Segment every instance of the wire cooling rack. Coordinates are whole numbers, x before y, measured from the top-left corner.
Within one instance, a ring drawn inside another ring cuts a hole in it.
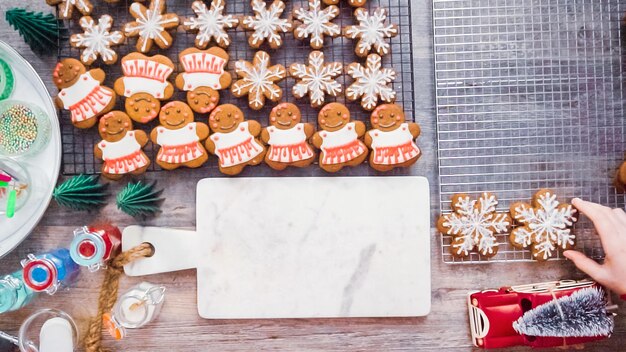
[[[398,26],[400,34],[390,39],[391,53],[383,57],[383,67],[393,67],[398,74],[393,86],[397,94],[397,102],[403,105],[407,117],[414,119],[414,105],[413,64],[411,38],[410,0],[369,0],[366,7],[370,9],[381,7],[388,9],[388,20]],[[63,149],[63,175],[99,173],[101,162],[93,157],[93,147],[100,139],[96,128],[81,130],[73,127],[67,111],[61,110],[60,114]],[[308,41],[295,40],[292,33],[286,33],[282,48],[272,50],[265,43],[260,49],[268,52],[272,59],[270,64],[281,64],[287,67],[293,63],[305,63],[311,50]],[[327,62],[341,62],[346,65],[352,62],[365,62],[354,54],[355,41],[341,37],[331,39],[326,37],[323,50]],[[128,12],[132,0],[122,0],[117,3],[109,3],[102,0],[94,0],[94,10],[92,15],[94,19],[104,14],[110,14],[114,19],[113,30],[120,30],[126,22],[135,20]],[[235,80],[234,63],[238,60],[251,60],[256,52],[249,47],[247,40],[249,33],[239,28],[227,31],[231,37],[231,44],[227,50],[230,56],[228,68]],[[236,98],[227,90],[221,90],[220,103],[232,103],[240,107],[247,119],[255,119],[264,126],[268,125],[269,112],[275,104],[268,101],[262,110],[254,111],[248,108],[246,98]],[[283,90],[283,101],[296,103],[302,111],[302,121],[317,124],[318,109],[311,108],[308,99],[295,99],[291,92],[295,79],[288,77],[278,84]],[[186,32],[180,28],[175,32],[173,46],[163,51],[154,45],[149,55],[161,54],[167,56],[178,66],[178,52],[194,45],[195,34]],[[253,14],[249,0],[227,0],[224,13],[240,16]],[[166,12],[174,12],[181,17],[190,17],[195,15],[191,9],[192,0],[168,0]],[[105,85],[112,87],[115,80],[122,75],[120,64],[106,65],[98,59],[91,68],[102,68],[106,73]],[[369,126],[369,113],[363,110],[358,103],[347,103],[343,97],[327,97],[327,102],[336,101],[345,103],[350,110],[353,119],[363,121]],[[343,27],[354,23],[352,7],[340,1],[340,14],[333,22]],[[197,173],[205,177],[219,176],[216,158],[211,158],[202,168],[195,170],[184,170],[179,172]],[[69,36],[60,38],[59,59],[70,57],[79,58],[80,50],[69,46]],[[136,38],[128,38],[125,43],[115,48],[120,58],[135,50]],[[356,168],[346,168],[339,173],[355,175],[366,175],[377,173],[364,164]],[[273,171],[263,165],[246,169],[243,175],[252,176],[273,175]],[[324,175],[323,171],[313,166],[303,170],[285,170],[281,175],[297,174]],[[295,6],[307,6],[307,0],[286,1],[285,17],[290,17]],[[78,22],[78,14],[73,19],[65,22],[69,35],[82,32]],[[135,128],[140,128],[148,132],[159,123],[156,119],[145,125],[135,124]],[[153,161],[157,150],[151,143],[144,150]],[[176,90],[171,100],[185,101],[186,93]],[[338,79],[345,89],[353,80],[345,74]],[[123,98],[118,98],[115,109],[124,111]],[[196,114],[196,121],[207,122],[208,115]],[[153,163],[148,171],[156,171],[161,169]],[[394,170],[394,174],[405,174],[409,170]],[[169,78],[171,82],[180,70],[176,69]]]
[[[624,207],[624,196],[617,193],[612,184],[614,171],[623,159],[626,148],[625,123],[623,29],[621,23],[626,7],[626,3],[620,0],[433,0],[433,12],[440,192],[440,211],[450,212],[450,198],[455,193],[477,194],[486,191],[495,193],[500,199],[499,210],[506,210],[511,202],[530,199],[535,191],[541,188],[552,188],[562,200],[579,197],[614,207]],[[478,263],[490,261],[531,261],[530,251],[516,249],[508,244],[508,235],[501,235],[499,253],[489,260],[475,253],[465,259],[456,259],[449,253],[450,237],[442,236],[442,252],[444,263]],[[576,226],[578,247],[593,257],[604,256],[590,221],[583,219]]]

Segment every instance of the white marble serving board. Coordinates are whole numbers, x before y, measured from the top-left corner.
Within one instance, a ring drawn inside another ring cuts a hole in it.
[[[134,227],[124,231],[125,248],[147,240],[155,245],[155,256],[131,264],[126,270],[129,276],[198,267],[198,313],[206,319],[424,316],[430,311],[430,250],[429,189],[427,179],[420,177],[327,177],[323,178],[213,178],[200,181],[197,188],[197,233],[178,232],[178,236],[163,229]],[[182,250],[195,252],[182,262],[174,263]],[[169,244],[182,238],[183,242],[172,248]]]

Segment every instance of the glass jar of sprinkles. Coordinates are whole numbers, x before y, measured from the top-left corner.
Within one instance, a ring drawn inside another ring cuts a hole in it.
[[[17,156],[37,154],[49,141],[50,137],[50,122],[48,117],[42,109],[35,105],[26,102],[14,100],[5,100],[0,102],[0,156]]]

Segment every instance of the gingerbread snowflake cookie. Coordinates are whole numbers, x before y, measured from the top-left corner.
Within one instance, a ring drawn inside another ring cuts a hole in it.
[[[334,5],[327,6],[326,8],[322,9],[320,0],[309,0],[308,10],[303,8],[294,9],[294,17],[302,23],[296,27],[294,31],[294,37],[299,40],[310,38],[310,46],[314,49],[321,49],[324,42],[324,36],[336,37],[341,34],[341,30],[339,26],[331,21],[339,15],[339,8]]]
[[[510,210],[512,218],[521,226],[514,229],[509,236],[511,244],[519,248],[526,248],[530,247],[533,259],[544,261],[554,256],[558,249],[565,250],[573,248],[576,242],[576,238],[572,230],[573,225],[577,221],[576,210],[571,204],[561,203],[557,200],[557,196],[551,190],[541,189],[533,197],[532,204],[517,202],[511,205]]]
[[[179,17],[173,13],[164,13],[166,6],[166,0],[152,0],[148,8],[139,3],[135,2],[131,5],[129,10],[131,15],[135,18],[135,21],[127,23],[124,27],[124,31],[127,37],[138,37],[136,47],[139,52],[145,53],[149,51],[154,43],[162,49],[170,48],[174,40],[166,30],[178,27],[179,21]]]
[[[387,11],[382,8],[375,10],[371,16],[368,10],[361,8],[355,9],[355,15],[358,25],[349,26],[345,27],[343,31],[344,36],[351,39],[358,39],[355,51],[356,55],[360,57],[365,57],[373,50],[380,55],[384,55],[388,54],[390,50],[390,46],[385,39],[395,37],[398,33],[398,29],[396,25],[390,24],[385,24],[387,17]]]
[[[110,15],[104,15],[99,18],[97,23],[89,16],[82,17],[79,22],[85,33],[75,34],[70,37],[70,44],[74,47],[79,48],[83,48],[81,55],[81,61],[86,65],[90,65],[100,56],[106,64],[112,64],[117,61],[118,55],[111,47],[121,44],[125,38],[124,34],[119,31],[111,31],[113,19]]]
[[[71,19],[74,9],[78,10],[81,14],[86,16],[91,14],[93,7],[92,3],[88,0],[46,0],[46,3],[51,6],[58,6],[58,17],[61,19]]]
[[[292,24],[289,20],[280,18],[285,8],[285,3],[280,0],[275,0],[267,6],[264,0],[252,0],[251,5],[255,15],[243,17],[242,24],[244,29],[253,31],[248,40],[250,46],[256,49],[260,47],[263,42],[267,41],[273,50],[282,46],[283,41],[280,33],[285,33],[292,30]]]
[[[346,71],[355,81],[346,89],[346,98],[350,101],[361,99],[361,104],[364,109],[370,111],[376,107],[379,100],[388,103],[394,102],[397,94],[389,84],[395,80],[396,76],[396,72],[390,68],[382,68],[382,58],[376,54],[368,54],[365,67],[358,63],[353,63],[349,65]]]
[[[298,80],[293,87],[293,93],[295,97],[301,98],[308,94],[310,98],[312,107],[321,107],[325,102],[325,95],[328,94],[334,97],[341,93],[342,89],[341,85],[334,79],[342,73],[343,68],[342,64],[337,62],[325,63],[324,58],[324,54],[320,51],[314,51],[309,54],[308,60],[310,65],[298,64],[292,64],[289,69],[290,75]]]
[[[366,0],[348,0],[347,2],[350,6],[355,7],[360,7],[365,6],[366,2]],[[340,0],[322,0],[324,4],[329,5],[335,5],[339,4]]]
[[[235,65],[235,71],[242,78],[232,84],[231,91],[237,97],[248,96],[249,103],[249,107],[255,110],[260,110],[265,104],[266,98],[274,102],[279,101],[282,97],[282,89],[276,83],[285,78],[286,72],[285,67],[279,64],[270,66],[270,55],[263,51],[258,51],[255,55],[252,63],[245,61],[237,61]]]
[[[209,10],[203,1],[194,1],[192,5],[192,9],[195,13],[197,17],[191,17],[183,21],[183,27],[185,30],[197,33],[195,41],[196,48],[205,49],[211,41],[215,41],[216,44],[224,48],[228,47],[231,41],[229,36],[225,30],[235,28],[239,23],[240,20],[231,15],[224,15],[225,0],[213,0]]]
[[[477,199],[473,199],[467,194],[456,194],[452,196],[452,213],[441,215],[437,223],[437,228],[442,234],[452,236],[452,242],[449,248],[452,255],[459,258],[467,257],[475,248],[482,256],[491,257],[497,254],[498,248],[497,234],[506,234],[512,226],[512,221],[508,213],[495,211],[498,204],[496,196],[490,193],[484,193]]]

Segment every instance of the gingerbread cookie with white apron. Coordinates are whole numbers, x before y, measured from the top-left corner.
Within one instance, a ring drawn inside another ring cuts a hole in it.
[[[319,164],[322,169],[328,172],[336,172],[340,170],[345,166],[355,166],[360,164],[366,159],[368,152],[367,147],[361,140],[366,131],[364,123],[360,121],[350,121],[350,113],[345,105],[338,103],[331,103],[323,107],[318,116],[318,122],[320,130],[314,134],[311,140],[314,146],[321,150],[319,160]]]
[[[79,128],[89,128],[93,126],[97,123],[98,117],[110,111],[115,104],[116,98],[115,92],[111,89],[102,85],[105,78],[105,72],[101,69],[94,69],[87,71],[84,65],[78,60],[71,58],[67,58],[60,61],[55,68],[53,72],[53,82],[59,90],[59,94],[55,99],[56,105],[60,108],[70,111],[72,124]]]
[[[308,140],[315,132],[314,126],[308,123],[301,123],[301,113],[297,106],[291,103],[282,103],[272,109],[270,113],[270,125],[262,130],[261,137],[262,141],[268,145],[268,150],[265,156],[265,163],[272,168],[276,170],[284,170],[287,166],[304,167],[311,165],[315,158],[315,153]]]
[[[267,150],[258,137],[261,132],[261,126],[257,121],[251,120],[244,120],[244,114],[239,108],[231,104],[225,104],[219,106],[214,109],[209,118],[209,124],[210,128],[213,133],[206,141],[205,145],[209,153],[216,155],[219,159],[219,170],[226,175],[236,175],[242,172],[246,165],[256,165],[262,162]]]
[[[182,166],[193,168],[201,167],[208,159],[208,155],[202,143],[209,136],[209,129],[206,124],[198,122],[194,122],[194,115],[192,110],[188,105],[183,102],[177,101],[172,101],[162,107],[159,116],[160,125],[153,129],[149,137],[153,143],[161,147],[156,157],[156,163],[165,170],[172,170]]]
[[[99,133],[103,140],[96,144],[94,148],[94,154],[96,158],[103,160],[102,171],[102,176],[112,180],[118,180],[128,174],[137,175],[144,173],[150,165],[150,160],[142,149],[148,141],[148,137],[145,132],[138,130],[133,130],[132,121],[127,114],[121,111],[113,111],[106,114],[100,119],[99,126]]]
[[[373,168],[379,171],[388,171],[398,167],[407,167],[412,165],[421,157],[421,152],[415,142],[420,133],[420,128],[418,124],[410,122],[405,122],[405,116],[401,106],[394,104],[383,104],[374,110],[370,120],[373,128],[366,133],[364,142],[371,150],[369,161],[369,165]]]

